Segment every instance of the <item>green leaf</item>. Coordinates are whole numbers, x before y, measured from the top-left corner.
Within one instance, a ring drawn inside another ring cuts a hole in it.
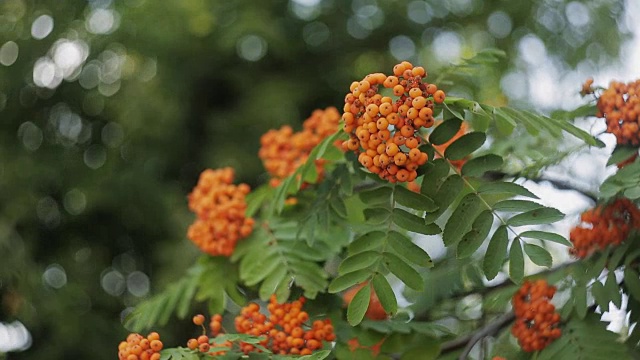
[[[451,160],[460,160],[472,153],[483,145],[486,140],[486,134],[482,132],[471,132],[462,136],[456,140],[452,143],[446,148],[444,156]]]
[[[527,211],[544,207],[544,206],[538,203],[528,200],[503,200],[493,205],[493,209],[497,211],[516,212],[520,212]]]
[[[285,267],[278,267],[266,276],[259,289],[259,296],[263,301],[267,301],[272,294],[276,293],[278,285],[283,282],[287,275],[287,271]]]
[[[367,222],[371,224],[381,224],[388,221],[391,214],[389,210],[385,208],[365,208],[363,213]]]
[[[397,313],[397,300],[395,295],[388,281],[384,275],[380,274],[376,274],[372,280],[372,284],[375,292],[382,306],[386,313],[393,315]]]
[[[618,144],[615,148],[611,155],[606,164],[607,166],[616,164],[624,161],[628,159],[632,156],[638,154],[638,148],[629,146],[620,145]]]
[[[457,244],[462,239],[463,235],[469,231],[472,224],[470,220],[476,218],[485,207],[481,199],[474,193],[466,194],[462,199],[446,223],[443,235],[443,240],[446,247]]]
[[[537,199],[539,198],[523,186],[512,182],[487,182],[479,186],[477,190],[478,193],[504,193],[508,194],[519,195]]]
[[[359,270],[366,269],[372,266],[376,261],[380,259],[381,255],[379,252],[371,251],[363,251],[365,252],[360,252],[353,255],[349,256],[342,261],[338,269],[338,273],[341,275]]]
[[[617,308],[621,308],[622,301],[622,297],[619,286],[617,283],[616,277],[614,271],[610,271],[607,276],[607,279],[604,285],[604,289],[609,296],[611,301]]]
[[[524,258],[522,250],[522,246],[520,240],[517,238],[513,240],[510,248],[509,259],[509,275],[512,280],[517,283],[521,283],[524,276]]]
[[[426,224],[424,219],[399,208],[394,208],[392,214],[392,221],[397,225],[402,228],[413,232],[420,233],[426,235],[435,235],[441,233],[442,231],[435,223]]]
[[[392,187],[383,186],[370,190],[363,191],[358,194],[362,202],[368,205],[378,205],[391,203],[390,202],[393,191]]]
[[[464,235],[457,247],[457,258],[462,259],[471,256],[482,244],[490,232],[493,222],[493,213],[489,210],[485,210],[479,214],[473,222],[471,230]]]
[[[252,190],[246,197],[247,208],[245,211],[245,216],[250,217],[254,216],[257,211],[259,210],[263,203],[273,195],[273,190],[271,186],[267,185],[264,185]]]
[[[347,313],[347,320],[351,326],[355,326],[359,324],[362,320],[368,308],[370,300],[371,288],[369,284],[365,284],[356,294],[351,301],[348,306]]]
[[[330,205],[332,210],[334,210],[335,214],[344,219],[346,219],[348,214],[344,199],[343,199],[339,197],[333,197],[330,201]]]
[[[576,313],[580,319],[584,319],[587,313],[587,290],[584,284],[579,284],[573,288],[572,295],[574,301]]]
[[[424,267],[432,267],[433,264],[429,255],[421,248],[414,243],[409,237],[392,230],[388,235],[388,243],[396,253],[405,259],[417,265]]]
[[[483,175],[486,171],[498,170],[502,167],[503,163],[502,157],[494,154],[489,154],[477,157],[468,160],[463,166],[461,172],[463,176],[479,176]]]
[[[574,245],[564,237],[560,235],[554,233],[543,231],[526,231],[522,233],[521,232],[520,237],[525,238],[532,238],[542,240],[549,241],[561,244],[567,246],[571,247]]]
[[[409,208],[416,210],[430,211],[434,211],[438,209],[438,207],[433,200],[425,195],[416,193],[411,191],[404,187],[400,186],[395,186],[394,195],[394,200],[403,205]]]
[[[431,198],[433,198],[443,182],[445,177],[449,174],[450,170],[449,166],[445,160],[440,158],[430,161],[425,164],[425,174],[423,178],[423,182],[421,188],[421,193]],[[441,204],[436,202],[439,206]]]
[[[637,300],[640,300],[640,278],[638,272],[630,267],[625,267],[624,274],[624,284],[626,288],[629,295]]]
[[[534,264],[541,266],[544,266],[550,268],[552,265],[552,257],[550,253],[545,249],[537,245],[525,243],[524,248],[525,252]]]
[[[457,198],[463,189],[464,183],[463,179],[459,175],[455,174],[446,178],[433,198],[435,202],[439,207],[438,211],[426,214],[425,219],[427,223],[433,222],[441,216]]]
[[[463,109],[462,112],[455,110],[456,106],[449,106],[446,102],[443,104],[445,109],[455,117],[463,121],[465,120],[464,117],[464,113]],[[442,116],[445,118],[451,118],[448,116]]]
[[[388,253],[384,253],[384,260],[386,265],[388,269],[409,287],[417,291],[422,291],[424,288],[424,282],[420,274],[413,268],[397,256],[395,254],[387,252]]]
[[[501,111],[497,111],[500,110],[495,108],[492,111],[493,116],[496,123],[496,126],[499,132],[506,136],[511,135],[513,131],[517,125],[516,121],[510,116]]]
[[[542,208],[531,210],[521,214],[516,215],[507,220],[507,224],[511,226],[538,225],[536,224],[549,224],[563,219],[565,215],[556,209],[552,208],[545,207]]]
[[[328,288],[328,293],[336,293],[344,290],[357,284],[361,283],[370,278],[371,274],[371,271],[367,269],[359,270],[341,275],[333,279]]]
[[[438,359],[441,352],[441,346],[440,342],[435,339],[427,337],[423,337],[418,343],[412,346],[408,346],[405,351],[401,354],[400,360],[412,360],[416,359],[425,360],[433,360]]]
[[[609,305],[610,301],[603,284],[599,281],[595,281],[591,286],[591,293],[596,303],[601,307],[602,311],[606,311],[609,309]]]
[[[445,119],[442,123],[435,128],[429,137],[429,143],[436,145],[441,145],[447,142],[452,139],[454,135],[458,132],[463,122],[459,119],[454,117],[454,118]]]
[[[323,360],[328,357],[331,353],[331,351],[329,350],[319,350],[312,353],[314,354],[301,356],[300,357],[296,357],[296,359],[305,360]]]
[[[553,342],[543,350],[538,353],[537,360],[577,359],[584,360],[605,360],[609,359],[622,360],[629,360],[634,358],[629,352],[629,348],[619,342],[619,334],[606,330],[607,323],[600,321],[600,314],[589,314],[582,320],[572,317],[567,323],[563,325],[561,337]]]
[[[348,247],[348,253],[351,255],[361,252],[376,249],[380,247],[384,244],[387,237],[387,234],[381,231],[373,231],[364,234],[355,239]]]
[[[488,280],[492,280],[498,273],[502,267],[507,252],[508,244],[508,235],[506,226],[502,225],[494,233],[490,241],[486,251],[483,263],[483,271]]]
[[[634,200],[640,198],[640,185],[629,188],[628,188],[623,192],[624,196],[632,200]]]

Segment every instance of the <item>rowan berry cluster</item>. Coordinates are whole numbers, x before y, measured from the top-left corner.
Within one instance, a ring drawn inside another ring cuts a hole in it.
[[[146,337],[136,333],[132,333],[128,335],[126,341],[121,342],[118,347],[118,354],[119,360],[159,360],[161,356],[159,352],[163,349],[163,344],[160,340],[160,335],[156,332],[152,332]]]
[[[596,116],[606,118],[607,128],[607,132],[614,134],[618,144],[636,146],[640,146],[640,79],[626,84],[615,81],[611,82],[609,88],[604,91],[598,99],[597,104],[598,110]]]
[[[214,256],[222,255],[227,256],[231,255],[238,240],[246,237],[251,234],[255,219],[245,217],[246,207],[245,196],[251,191],[247,184],[233,185],[234,173],[232,167],[215,170],[207,169],[201,175],[197,185],[188,196],[189,207],[198,216],[188,230],[188,237],[203,251]]]
[[[225,341],[220,343],[211,342],[210,337],[204,334],[196,338],[192,338],[187,341],[187,347],[192,350],[196,350],[202,353],[207,353],[212,356],[221,355],[227,354],[225,350],[213,351],[209,351],[213,348],[220,347],[231,348],[233,344],[229,341]],[[193,317],[193,322],[195,325],[202,326],[204,331],[204,325],[205,317],[200,314]],[[219,315],[214,315],[212,318],[212,325],[216,320],[218,324],[218,332],[213,332],[213,336],[216,336],[219,332],[220,328],[221,316]]]
[[[467,122],[462,122],[460,128],[452,138],[448,141],[440,145],[432,145],[436,151],[435,159],[440,157],[439,153],[440,154],[444,154],[447,148],[455,141],[461,137],[466,134],[469,129]],[[448,161],[460,171],[462,167],[467,160],[467,158],[456,160],[450,160]]]
[[[574,246],[569,250],[571,254],[579,258],[584,258],[596,251],[605,249],[608,245],[618,245],[627,238],[631,230],[640,228],[640,211],[633,202],[625,198],[620,198],[605,206],[601,206],[585,211],[581,216],[581,223],[572,229],[570,233],[570,239]]]
[[[366,317],[372,320],[383,320],[388,318],[388,314],[384,310],[375,291],[371,288],[369,306],[365,314]],[[364,283],[359,285],[355,286],[348,290],[344,293],[343,298],[344,302],[348,305],[352,301],[354,297],[357,293],[365,284]]]
[[[345,131],[351,138],[342,144],[344,150],[354,151],[358,156],[358,161],[370,171],[393,183],[412,181],[417,177],[417,168],[428,160],[428,156],[418,148],[422,141],[418,133],[421,128],[431,128],[434,124],[434,104],[443,102],[446,94],[436,86],[422,81],[426,74],[425,68],[415,67],[406,60],[394,66],[392,75],[388,76],[382,73],[369,74],[360,82],[353,82],[350,87],[350,93],[346,95],[343,117]],[[395,101],[390,97],[379,94],[380,86],[392,90],[394,95],[399,98]]]
[[[306,162],[312,149],[323,140],[337,131],[341,115],[335,107],[330,107],[323,110],[317,109],[312,114],[303,124],[303,130],[295,133],[290,126],[284,126],[277,130],[271,129],[260,138],[261,147],[258,154],[265,168],[271,176],[270,185],[274,187],[278,186],[282,180],[294,173],[300,166]],[[322,178],[324,161],[316,160],[316,168],[320,180]]]
[[[310,327],[308,324],[309,318],[308,312],[301,310],[306,300],[302,297],[290,303],[278,304],[274,294],[271,298],[267,308],[270,313],[269,317],[261,312],[258,304],[252,303],[242,309],[240,313],[235,319],[236,330],[241,333],[257,336],[266,336],[260,344],[269,349],[275,354],[308,355],[314,351],[323,347],[323,341],[334,341],[336,337],[334,333],[334,328],[329,319],[313,321]],[[257,350],[252,344],[241,343],[241,350],[246,353]]]
[[[546,280],[538,280],[534,282],[526,281],[514,295],[512,300],[515,316],[515,321],[511,331],[513,335],[517,338],[522,349],[526,352],[538,351],[543,349],[553,341],[561,336],[561,329],[559,328],[560,316],[555,310],[555,306],[549,302],[556,292],[556,288],[547,284]]]

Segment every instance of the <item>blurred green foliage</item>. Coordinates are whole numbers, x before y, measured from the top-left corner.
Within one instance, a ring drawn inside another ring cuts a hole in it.
[[[624,13],[623,1],[607,0],[584,3],[559,0],[511,1],[457,0],[453,1],[317,0],[264,1],[146,0],[68,0],[64,1],[8,0],[0,1],[0,299],[0,322],[22,321],[34,339],[28,351],[11,353],[9,359],[114,358],[117,344],[126,334],[119,321],[127,310],[152,293],[154,288],[177,278],[196,259],[197,251],[183,236],[191,218],[184,199],[203,169],[234,165],[238,180],[256,186],[266,179],[257,155],[260,134],[286,123],[298,126],[315,108],[340,107],[349,84],[370,72],[387,71],[401,58],[424,65],[435,80],[441,67],[492,46],[505,51],[508,59],[472,78],[453,73],[454,82],[444,86],[448,93],[500,106],[511,100],[501,84],[506,74],[524,72],[523,54],[535,44],[533,57],[547,60],[566,70],[579,66],[594,69],[613,61],[627,33],[620,21]],[[527,95],[514,100],[527,103]],[[170,330],[165,337],[171,343]]]

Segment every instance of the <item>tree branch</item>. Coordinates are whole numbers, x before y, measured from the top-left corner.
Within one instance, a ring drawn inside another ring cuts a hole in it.
[[[511,311],[504,314],[497,318],[492,322],[470,334],[443,344],[441,348],[443,352],[454,350],[466,344],[458,359],[463,360],[467,359],[469,354],[475,345],[484,338],[495,334],[515,319],[515,314]]]
[[[594,202],[597,202],[597,196],[591,192],[585,189],[578,188],[574,185],[564,181],[553,179],[546,177],[541,176],[536,178],[524,176],[523,174],[510,174],[502,172],[496,171],[492,171],[485,173],[484,178],[488,180],[493,181],[502,179],[507,178],[522,178],[538,183],[547,182],[555,188],[561,190],[574,191],[588,198]]]

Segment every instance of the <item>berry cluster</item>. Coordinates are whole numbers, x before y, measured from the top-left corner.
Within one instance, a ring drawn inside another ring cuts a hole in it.
[[[597,102],[598,111],[596,117],[605,117],[607,125],[607,132],[614,134],[618,144],[636,146],[640,146],[640,80],[626,84],[614,81],[610,83],[610,87],[601,94]]]
[[[188,196],[189,208],[196,213],[197,217],[195,221],[188,229],[188,237],[203,251],[214,256],[222,255],[231,256],[237,241],[251,234],[255,219],[245,217],[246,204],[245,197],[251,190],[247,184],[233,185],[234,172],[232,168],[225,168],[216,170],[207,169],[201,175],[197,185]]]
[[[433,145],[436,151],[435,157],[438,158],[441,156],[438,154],[444,154],[447,148],[455,141],[461,137],[466,134],[469,128],[467,122],[462,122],[461,126],[457,133],[448,141],[440,145]],[[460,171],[462,167],[467,160],[467,158],[456,160],[450,160],[448,161]]]
[[[284,126],[277,130],[270,130],[260,138],[261,147],[258,154],[263,163],[265,168],[271,176],[270,185],[274,187],[278,186],[282,180],[294,173],[300,166],[306,162],[312,149],[323,140],[337,131],[341,115],[335,107],[330,107],[324,110],[315,110],[309,118],[304,121],[302,131],[296,132],[289,126]],[[316,169],[321,179],[323,172],[323,161],[316,159]]]
[[[388,318],[388,314],[384,310],[375,291],[371,289],[370,297],[369,306],[365,314],[366,317],[372,320],[383,320]],[[348,305],[352,300],[357,293],[365,285],[364,283],[359,285],[355,286],[348,290],[344,293],[343,298],[344,302]]]
[[[435,85],[421,81],[426,75],[425,68],[415,67],[406,60],[394,66],[392,76],[381,73],[368,74],[361,82],[353,82],[350,87],[350,93],[346,95],[343,117],[345,131],[351,138],[342,144],[344,150],[350,150],[358,154],[358,161],[370,171],[393,183],[412,181],[417,177],[417,168],[428,160],[428,156],[418,148],[422,141],[418,133],[421,128],[431,128],[434,124],[434,104],[443,102],[446,94]],[[398,98],[394,103],[393,98],[379,94],[380,85],[391,90]]]
[[[126,341],[121,342],[118,347],[118,354],[119,360],[159,360],[161,356],[159,352],[163,349],[163,344],[160,340],[160,335],[156,332],[152,332],[146,337],[136,333],[132,333],[128,335]]]
[[[525,352],[539,351],[561,336],[561,331],[559,327],[560,320],[560,316],[555,310],[555,306],[550,303],[550,299],[555,295],[556,288],[547,284],[546,280],[538,280],[534,282],[525,281],[524,283],[512,298],[512,302],[516,319],[512,328],[512,333],[518,340],[520,345]]]
[[[620,198],[605,206],[599,206],[593,209],[588,210],[581,215],[581,223],[570,231],[570,239],[574,246],[570,249],[570,253],[579,258],[584,258],[596,251],[606,248],[609,244],[618,245],[627,238],[631,230],[636,228],[640,228],[640,210],[629,200],[625,198]]]
[[[196,350],[202,353],[207,353],[212,356],[221,355],[226,354],[226,351],[222,350],[218,351],[209,351],[213,348],[220,347],[231,348],[233,344],[229,341],[225,341],[220,343],[211,342],[209,337],[205,334],[204,334],[196,338],[192,338],[187,341],[187,347],[192,350]],[[202,326],[203,330],[203,333],[207,332],[206,331],[203,324],[204,324],[205,319],[204,315],[199,314],[193,317],[193,323],[198,326]],[[220,315],[214,315],[212,318],[212,324],[216,321],[218,325],[218,332],[213,332],[213,336],[216,336],[218,334],[221,327],[220,323],[222,319]]]
[[[276,354],[309,355],[314,351],[323,347],[323,341],[334,341],[336,337],[334,333],[333,325],[329,319],[315,321],[308,327],[309,314],[301,309],[306,299],[302,297],[290,303],[278,304],[274,294],[271,298],[267,307],[270,313],[269,317],[260,312],[260,305],[252,303],[242,309],[240,315],[235,318],[235,327],[238,332],[258,336],[267,336],[260,344],[266,347]],[[241,350],[247,354],[256,348],[250,344],[241,344]]]

